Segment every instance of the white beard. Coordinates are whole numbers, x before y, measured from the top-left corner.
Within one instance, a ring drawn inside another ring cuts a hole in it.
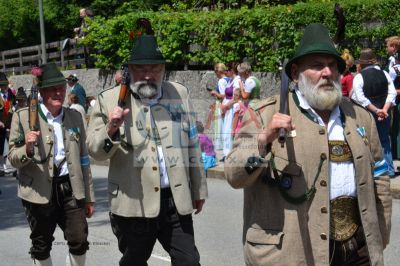
[[[160,91],[161,90],[161,86],[153,82],[142,81],[138,81],[134,83],[132,84],[130,84],[130,88],[134,93],[138,94],[141,99],[150,99],[157,95]]]
[[[299,76],[298,85],[299,90],[302,94],[307,102],[313,109],[323,111],[332,111],[341,101],[342,97],[341,88],[340,77],[335,81],[328,79],[322,79],[316,84],[314,84],[301,72]]]

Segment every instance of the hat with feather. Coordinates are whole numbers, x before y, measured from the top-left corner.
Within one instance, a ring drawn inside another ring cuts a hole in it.
[[[145,18],[139,18],[137,22],[137,27],[144,29],[145,33],[140,35],[135,38],[135,42],[132,49],[130,57],[126,64],[164,64],[166,60],[161,51],[159,47],[149,20]]]
[[[60,71],[55,63],[48,63],[38,67],[33,67],[31,72],[34,77],[33,81],[35,85],[37,85],[39,89],[48,88],[56,86],[65,85],[66,83],[65,77],[63,75]]]

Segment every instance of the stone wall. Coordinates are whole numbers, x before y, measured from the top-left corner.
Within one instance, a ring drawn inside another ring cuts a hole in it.
[[[209,107],[213,102],[213,98],[206,89],[206,87],[215,88],[217,82],[217,78],[213,71],[172,71],[166,73],[166,79],[172,81],[178,82],[186,86],[189,90],[189,94],[194,108],[198,113],[198,120],[205,122],[209,111]],[[81,69],[77,70],[62,71],[65,77],[69,76],[71,74],[76,73],[79,81],[85,89],[88,96],[94,96],[103,90],[108,88],[114,85],[114,71],[110,71],[95,69]],[[255,73],[253,74],[261,80],[261,97],[263,98],[275,94],[279,92],[280,76],[273,73]],[[28,94],[32,83],[32,75],[16,75],[9,78],[15,89],[21,86],[25,88]]]

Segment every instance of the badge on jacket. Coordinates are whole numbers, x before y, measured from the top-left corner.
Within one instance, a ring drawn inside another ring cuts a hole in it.
[[[53,141],[51,136],[47,135],[45,137],[45,143],[50,145],[53,144]]]
[[[358,127],[357,130],[358,133],[362,138],[365,144],[368,145],[369,143],[368,139],[366,135],[366,132],[365,127]]]
[[[74,140],[78,142],[79,142],[80,138],[80,128],[69,128],[68,131],[70,138],[70,140]]]

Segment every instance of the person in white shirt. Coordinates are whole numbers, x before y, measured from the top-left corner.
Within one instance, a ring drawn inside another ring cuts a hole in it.
[[[395,61],[394,54],[399,50],[400,46],[400,37],[398,36],[392,36],[385,39],[386,43],[386,49],[387,53],[389,56],[387,69],[385,68],[386,70],[390,70],[393,66],[395,63]]]
[[[87,125],[86,114],[85,109],[79,104],[79,100],[76,94],[72,92],[68,96],[68,100],[69,108],[77,111],[81,114],[85,129],[86,129]]]
[[[354,77],[353,84],[353,92],[351,98],[372,113],[376,122],[381,143],[384,150],[385,159],[389,167],[389,174],[392,178],[395,174],[391,149],[390,138],[390,119],[389,112],[391,107],[395,105],[396,95],[397,95],[392,80],[387,72],[381,69],[377,64],[377,60],[374,52],[369,48],[365,48],[361,52],[358,62],[361,68],[361,72]]]
[[[85,142],[86,138],[86,132],[79,113],[63,107],[66,91],[66,82],[64,77],[57,67],[55,63],[49,63],[33,69],[34,83],[38,88],[43,98],[43,102],[38,104],[35,108],[22,108],[17,110],[13,116],[10,133],[10,144],[9,159],[11,164],[18,169],[18,195],[21,199],[31,231],[30,237],[32,244],[30,252],[34,265],[41,266],[52,266],[52,261],[50,253],[54,239],[53,235],[58,224],[62,231],[68,247],[66,266],[85,266],[86,253],[89,248],[88,235],[88,226],[86,218],[90,218],[94,212],[94,191],[89,156]],[[31,125],[32,113],[36,116],[37,120],[35,124]]]

